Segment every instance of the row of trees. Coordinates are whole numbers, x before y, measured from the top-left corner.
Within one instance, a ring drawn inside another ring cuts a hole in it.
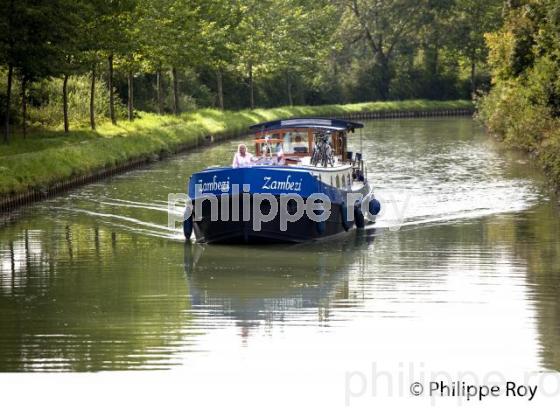
[[[543,169],[556,189],[560,188],[560,0],[509,0],[507,4],[504,22],[500,29],[487,35],[487,43],[489,47],[489,56],[488,60],[492,75],[493,89],[479,101],[479,115],[493,134],[504,140],[507,145],[515,147],[531,152]]]
[[[90,81],[89,104],[91,129],[96,127],[95,90],[101,75],[109,90],[108,117],[116,124],[115,101],[126,101],[129,120],[134,117],[135,95],[150,95],[153,88],[156,112],[181,113],[181,91],[196,93],[181,86],[186,74],[197,76],[196,87],[205,87],[215,98],[212,103],[222,110],[227,105],[232,108],[301,103],[315,103],[414,97],[446,98],[464,96],[457,79],[468,78],[471,92],[477,88],[477,69],[483,69],[486,56],[484,33],[497,27],[501,18],[502,2],[498,0],[0,0],[0,65],[6,74],[4,98],[5,141],[9,139],[15,80],[19,86],[20,117],[25,136],[29,89],[42,80],[56,78],[60,80],[64,129],[69,131],[68,82],[72,76],[87,75]],[[135,84],[145,88],[149,82],[150,93],[135,89]],[[170,104],[166,104],[166,91],[171,93]]]
[[[492,132],[503,138],[511,145],[534,152],[539,156],[555,175],[555,181],[560,184],[560,5],[560,0],[517,0],[508,2],[504,23],[499,29],[487,35],[487,41],[489,48],[489,63],[494,85],[492,91],[480,101],[480,114]]]
[[[317,49],[324,46],[328,37],[327,20],[331,15],[330,6],[321,0],[287,0],[283,1],[259,0],[227,1],[222,0],[2,0],[0,7],[4,12],[0,24],[1,39],[0,64],[6,67],[7,79],[5,110],[5,139],[9,137],[10,113],[13,79],[16,75],[21,87],[22,126],[25,134],[27,95],[29,85],[41,79],[55,77],[62,78],[64,129],[69,130],[67,88],[69,76],[89,73],[91,81],[90,120],[91,128],[95,130],[95,82],[101,69],[104,73],[110,94],[109,117],[116,124],[114,70],[126,74],[128,85],[128,117],[132,120],[134,109],[134,75],[156,73],[157,111],[163,113],[162,76],[165,71],[171,74],[173,98],[172,111],[176,114],[180,113],[179,80],[180,72],[188,68],[204,66],[215,72],[219,108],[224,108],[222,71],[227,67],[232,67],[247,76],[250,93],[250,106],[255,107],[254,88],[254,77],[263,71],[272,69],[285,72],[287,78],[302,70],[309,70],[315,58]],[[320,10],[319,15],[311,17],[313,10]]]
[[[368,54],[373,57],[374,67],[378,77],[378,97],[382,99],[398,96],[391,92],[392,80],[398,77],[406,80],[407,75],[412,75],[420,70],[428,80],[424,86],[436,90],[435,95],[423,95],[431,98],[446,97],[437,84],[450,80],[445,76],[454,75],[467,70],[471,94],[477,89],[477,67],[484,69],[487,51],[484,39],[484,34],[497,28],[501,21],[502,1],[490,0],[398,0],[387,1],[346,0],[344,24],[341,36],[343,44],[353,44],[352,38],[360,40]]]

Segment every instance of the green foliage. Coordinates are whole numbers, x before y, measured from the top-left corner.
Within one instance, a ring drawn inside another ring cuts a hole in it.
[[[560,152],[558,148],[560,121],[560,81],[558,77],[560,70],[559,10],[557,1],[551,0],[542,1],[534,0],[525,0],[522,7],[510,9],[504,26],[500,30],[487,36],[487,42],[490,49],[489,61],[495,85],[488,95],[484,96],[479,103],[480,117],[493,133],[510,145],[534,152],[545,169],[551,176],[555,184],[560,185]]]
[[[326,104],[378,100],[419,98],[440,99],[470,98],[472,90],[489,88],[484,33],[495,28],[501,20],[502,1],[498,0],[236,0],[28,0],[0,0],[4,12],[0,17],[0,67],[4,78],[9,65],[15,67],[14,80],[25,78],[31,103],[30,112],[35,123],[52,125],[63,117],[55,109],[63,110],[58,78],[81,76],[95,72],[104,79],[98,85],[105,87],[112,83],[117,103],[126,102],[132,119],[135,106],[146,111],[169,113],[179,106],[184,112],[207,106],[241,109],[253,106],[268,107],[299,104]],[[519,8],[517,23],[507,32],[524,40],[504,44],[503,50],[512,61],[504,76],[517,75],[534,60],[526,60],[527,50],[544,49],[559,40],[551,33],[545,36],[534,30],[543,15],[542,7]],[[83,120],[89,105],[85,81],[79,92],[71,90],[69,113],[73,128]],[[6,106],[6,96],[0,92],[1,114],[20,111],[18,91],[14,85],[10,110]],[[94,100],[94,115],[105,116],[108,93],[99,93]],[[498,47],[493,47],[495,60],[505,57]],[[114,76],[108,76],[108,59],[113,60]],[[556,93],[548,94],[552,100],[557,101]],[[46,90],[54,95],[45,97]],[[17,124],[22,119],[12,117]]]
[[[428,110],[462,108],[472,108],[470,101],[452,101],[442,102],[419,100],[398,102],[381,102],[339,105],[281,107],[269,110],[261,109],[234,112],[211,109],[203,109],[180,116],[160,116],[148,113],[139,113],[140,118],[131,122],[123,122],[116,126],[107,121],[95,131],[81,129],[67,134],[55,131],[44,131],[30,135],[27,140],[15,139],[12,144],[0,146],[0,195],[25,191],[30,188],[41,188],[66,179],[106,167],[121,164],[133,158],[149,158],[155,153],[176,151],[179,146],[185,147],[198,145],[206,135],[222,136],[227,135],[239,135],[246,132],[249,125],[258,122],[305,115],[310,116],[343,115],[348,113],[400,110]]]
[[[62,79],[54,79],[52,80],[46,80],[36,84],[30,95],[33,104],[29,110],[31,124],[38,126],[49,127],[54,127],[59,126],[62,122],[63,112],[59,109],[62,105]],[[88,75],[82,75],[69,77],[68,86],[68,107],[70,123],[74,126],[79,126],[87,122],[89,118],[90,79],[92,78]],[[95,91],[95,98],[98,102],[95,107],[95,111],[96,117],[102,118],[108,118],[109,114],[109,91],[104,81],[98,79]],[[119,118],[125,118],[125,108],[122,103],[116,102],[117,114]]]
[[[550,178],[550,179],[555,185],[557,189],[560,185],[560,124],[556,124],[555,128],[551,129],[544,140],[539,153],[539,161],[545,172]]]
[[[542,105],[532,105],[529,100],[530,94],[513,82],[508,85],[499,85],[494,88],[488,97],[482,99],[479,108],[481,118],[492,132],[500,136],[505,142],[514,147],[536,152],[545,134],[553,125],[549,109]]]
[[[68,43],[73,39],[74,16],[69,0],[54,0],[47,2],[36,0],[3,0],[0,6],[2,10],[0,21],[0,61],[15,68],[20,76],[28,81],[44,78],[57,73],[59,65],[56,63],[63,61],[64,57],[63,45]]]

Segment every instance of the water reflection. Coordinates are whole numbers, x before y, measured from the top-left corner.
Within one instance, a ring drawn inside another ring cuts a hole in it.
[[[0,252],[0,329],[0,371],[51,370],[91,371],[108,369],[169,368],[179,350],[188,348],[190,336],[187,331],[190,318],[187,286],[180,269],[162,268],[161,262],[168,260],[170,244],[163,241],[148,241],[144,238],[120,234],[102,228],[85,225],[70,224],[43,230],[39,229],[18,231],[18,225],[7,228],[15,232],[5,241],[7,231],[3,231]]]
[[[200,320],[211,322],[213,317],[222,316],[233,320],[242,330],[241,334],[246,337],[253,326],[281,326],[287,322],[291,325],[304,325],[309,322],[328,327],[332,305],[352,307],[354,303],[349,296],[349,268],[358,249],[373,245],[375,230],[360,235],[310,244],[295,245],[272,245],[258,248],[243,246],[212,246],[193,244],[185,245],[185,269],[193,310],[205,313],[199,316]]]
[[[541,204],[523,215],[518,217],[515,224],[509,230],[514,246],[515,253],[527,263],[527,284],[530,293],[529,297],[534,303],[537,310],[539,338],[539,352],[545,367],[560,371],[560,217],[560,208],[556,198],[555,202]]]

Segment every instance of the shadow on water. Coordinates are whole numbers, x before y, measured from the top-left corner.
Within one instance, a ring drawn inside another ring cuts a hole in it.
[[[553,203],[543,204],[520,217],[512,228],[511,234],[514,239],[514,247],[516,254],[525,260],[527,265],[527,282],[530,287],[530,297],[537,311],[539,338],[539,353],[546,368],[560,371],[560,217],[560,202],[558,206]],[[552,200],[558,201],[557,197]]]

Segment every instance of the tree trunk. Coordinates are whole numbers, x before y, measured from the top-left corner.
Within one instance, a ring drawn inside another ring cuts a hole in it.
[[[91,78],[90,102],[90,125],[92,130],[95,130],[96,126],[95,121],[95,90],[96,74],[95,65],[92,67]]]
[[[438,66],[439,52],[437,44],[433,41],[431,44],[424,47],[425,63],[425,67],[427,72],[432,80],[437,78],[438,70]]]
[[[386,101],[389,97],[389,91],[391,76],[388,59],[386,57],[382,57],[378,60],[380,60],[380,69],[381,73],[380,74],[381,80],[379,88],[380,95],[382,100]]]
[[[112,124],[117,124],[115,113],[114,105],[114,101],[113,78],[113,55],[111,54],[108,58],[108,64],[109,76],[108,80],[109,94],[109,106],[110,116]]]
[[[474,59],[471,59],[471,72],[470,76],[471,90],[471,97],[474,98],[476,90],[476,77],[475,79],[476,72],[476,68]]]
[[[157,98],[157,105],[158,113],[159,115],[163,114],[162,91],[161,93],[161,71],[159,68],[156,73],[156,78]]]
[[[134,97],[133,84],[133,77],[132,72],[129,72],[128,75],[128,120],[131,121],[133,120],[134,103],[133,101]]]
[[[68,96],[67,91],[68,75],[64,73],[63,82],[63,112],[64,128],[64,132],[67,133],[69,132],[68,108]]]
[[[10,116],[11,94],[13,78],[13,66],[10,64],[8,68],[7,90],[6,101],[6,110],[5,127],[4,142],[7,143],[9,142],[10,134]]]
[[[180,109],[179,104],[179,100],[178,79],[177,70],[174,66],[172,69],[173,85],[173,111],[174,115],[178,115]]]
[[[287,86],[288,100],[289,106],[293,106],[292,86],[292,85],[290,73],[288,73],[286,74]]]
[[[252,63],[249,63],[249,68],[248,66],[249,74],[249,78],[250,98],[250,108],[253,109],[255,108],[254,90],[253,73],[252,67]]]
[[[223,80],[222,71],[219,69],[217,69],[216,72],[217,85],[218,101],[218,105],[220,109],[220,110],[224,110],[224,106],[223,87]]]
[[[27,133],[26,123],[27,121],[27,103],[26,94],[27,80],[24,75],[21,81],[21,87],[22,109],[22,131],[23,137],[25,140]]]

